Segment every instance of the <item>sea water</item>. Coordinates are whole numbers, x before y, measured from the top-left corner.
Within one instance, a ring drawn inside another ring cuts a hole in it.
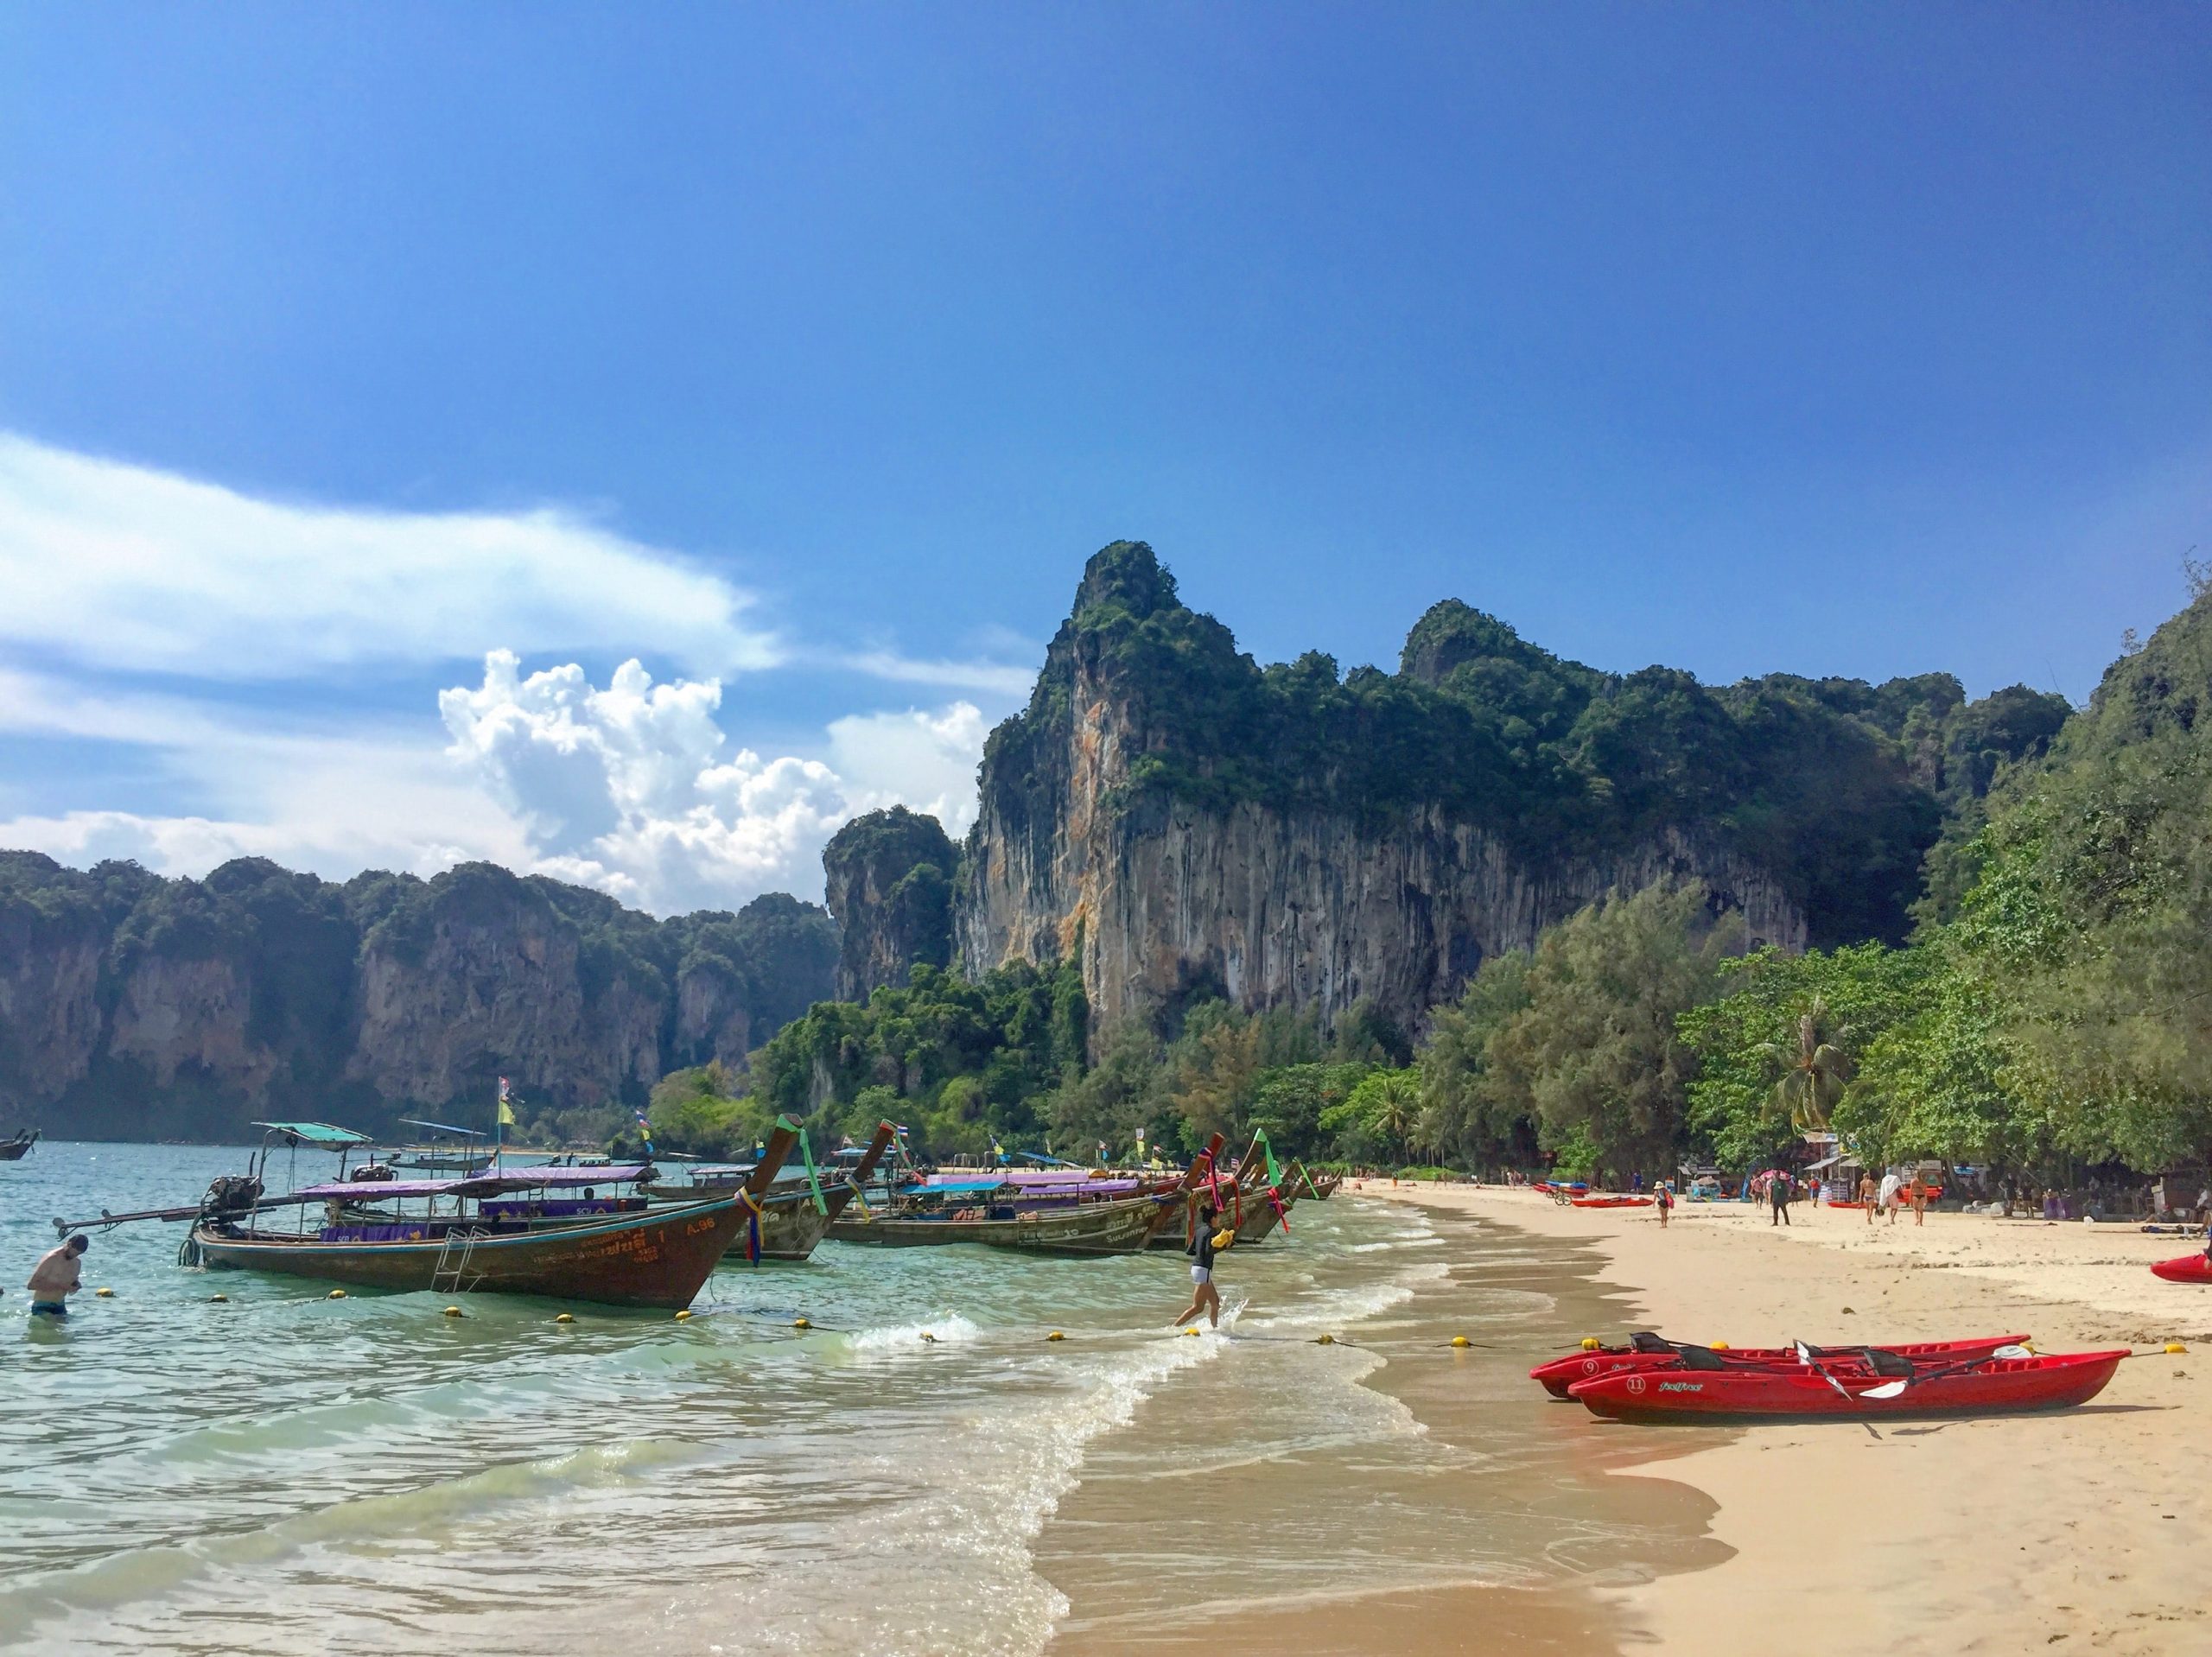
[[[878,1251],[825,1243],[806,1266],[724,1264],[688,1318],[520,1298],[467,1297],[456,1320],[440,1295],[386,1295],[177,1265],[181,1224],[143,1223],[93,1234],[73,1317],[60,1329],[33,1323],[18,1285],[54,1236],[48,1217],[186,1203],[245,1154],[216,1148],[47,1143],[0,1176],[0,1648],[57,1652],[670,1653],[1038,1653],[1053,1640],[1113,1645],[1181,1610],[1444,1584],[1528,1585],[1647,1569],[1681,1552],[1680,1517],[1622,1509],[1599,1488],[1611,1453],[1579,1411],[1549,1414],[1522,1373],[1598,1310],[1586,1265],[1546,1255],[1528,1238],[1345,1194],[1294,1209],[1289,1236],[1222,1256],[1225,1330],[1190,1337],[1167,1324],[1191,1286],[1179,1254],[1056,1260],[967,1248]],[[278,1153],[270,1183],[325,1177],[328,1158]]]

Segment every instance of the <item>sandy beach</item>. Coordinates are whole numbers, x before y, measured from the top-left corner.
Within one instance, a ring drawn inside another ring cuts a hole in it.
[[[1946,1421],[1711,1427],[1608,1425],[1599,1431],[1637,1438],[1652,1459],[1614,1476],[1680,1482],[1709,1495],[1726,1561],[1609,1592],[1619,1621],[1611,1632],[1624,1652],[1859,1654],[1869,1650],[2010,1653],[2056,1649],[2148,1654],[2195,1653],[2212,1644],[2212,1564],[2201,1424],[2212,1400],[2212,1355],[2131,1360],[2100,1399],[2067,1414]],[[1746,1204],[1689,1205],[1663,1230],[1649,1210],[1577,1211],[1523,1190],[1410,1186],[1369,1181],[1365,1193],[1461,1211],[1543,1235],[1593,1242],[1609,1260],[1606,1275],[1649,1326],[1685,1339],[1754,1344],[1897,1340],[2027,1330],[2045,1351],[2212,1338],[2212,1292],[2162,1283],[2145,1268],[2196,1245],[2120,1226],[1942,1215],[1869,1225],[1861,1211],[1797,1207],[1786,1230]]]

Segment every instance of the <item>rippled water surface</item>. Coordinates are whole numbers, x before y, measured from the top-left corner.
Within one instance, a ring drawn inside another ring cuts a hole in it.
[[[29,1325],[21,1281],[54,1235],[48,1216],[188,1202],[244,1154],[206,1148],[49,1144],[1,1171],[0,1647],[61,1652],[1038,1652],[1058,1628],[1095,1628],[1197,1591],[1179,1570],[1294,1584],[1533,1580],[1651,1542],[1638,1528],[1592,1520],[1561,1474],[1532,1505],[1525,1480],[1503,1512],[1466,1481],[1561,1455],[1560,1421],[1504,1382],[1567,1330],[1543,1266],[1491,1234],[1350,1197],[1294,1210],[1292,1238],[1224,1257],[1235,1326],[1226,1336],[1182,1337],[1164,1326],[1189,1287],[1179,1254],[1046,1261],[964,1248],[882,1252],[824,1244],[810,1265],[720,1270],[690,1321],[582,1306],[478,1296],[451,1320],[436,1296],[354,1293],[340,1301],[305,1282],[180,1269],[181,1225],[146,1224],[92,1235],[80,1313],[62,1330]],[[1491,1390],[1502,1402],[1491,1437],[1429,1427]],[[1432,1349],[1456,1326],[1503,1353],[1456,1373]],[[1345,1481],[1368,1482],[1376,1516],[1345,1515]],[[328,1159],[301,1156],[299,1178],[321,1177]]]

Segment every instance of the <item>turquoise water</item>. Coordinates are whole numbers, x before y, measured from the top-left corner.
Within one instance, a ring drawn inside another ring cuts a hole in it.
[[[1433,1444],[1413,1408],[1377,1383],[1394,1338],[1409,1360],[1436,1345],[1414,1313],[1448,1295],[1459,1324],[1548,1347],[1565,1337],[1554,1297],[1540,1289],[1471,1286],[1463,1272],[1529,1272],[1510,1249],[1484,1267],[1478,1237],[1445,1235],[1421,1212],[1345,1197],[1296,1209],[1292,1240],[1225,1258],[1234,1335],[1185,1338],[1163,1326],[1189,1288],[1179,1254],[1060,1262],[963,1248],[880,1252],[825,1244],[808,1266],[720,1270],[690,1320],[578,1306],[476,1296],[451,1320],[436,1296],[359,1293],[334,1302],[314,1284],[178,1267],[181,1225],[143,1224],[92,1235],[84,1293],[66,1330],[30,1324],[20,1284],[54,1235],[48,1216],[188,1202],[244,1154],[220,1149],[49,1143],[0,1172],[0,1257],[7,1272],[0,1357],[0,1647],[54,1652],[1036,1652],[1090,1600],[1136,1604],[1163,1588],[1157,1565],[1115,1565],[1051,1528],[1053,1513],[1095,1471],[1102,1491],[1163,1457],[1199,1472],[1307,1461],[1433,1466],[1446,1451],[1478,1472],[1502,1452]],[[1564,1505],[1554,1525],[1496,1524],[1446,1544],[1418,1514],[1399,1555],[1413,1571],[1485,1558],[1485,1581],[1562,1569],[1548,1551],[1592,1533]],[[1518,1463],[1555,1457],[1556,1416],[1501,1429]],[[1499,1394],[1526,1359],[1513,1350],[1480,1373]],[[1141,1501],[1093,1521],[1141,1527]],[[1265,1555],[1277,1546],[1258,1531],[1235,1546]],[[1592,1546],[1618,1552],[1636,1539],[1608,1530]],[[299,1178],[321,1177],[328,1159],[301,1156]],[[1367,1347],[1316,1347],[1328,1330]]]

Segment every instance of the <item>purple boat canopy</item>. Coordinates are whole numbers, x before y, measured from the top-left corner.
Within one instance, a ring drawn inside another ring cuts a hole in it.
[[[613,1166],[550,1168],[437,1180],[337,1181],[304,1188],[296,1194],[305,1200],[374,1201],[442,1196],[472,1197],[545,1189],[573,1189],[634,1184],[647,1177],[648,1165],[624,1165]]]

